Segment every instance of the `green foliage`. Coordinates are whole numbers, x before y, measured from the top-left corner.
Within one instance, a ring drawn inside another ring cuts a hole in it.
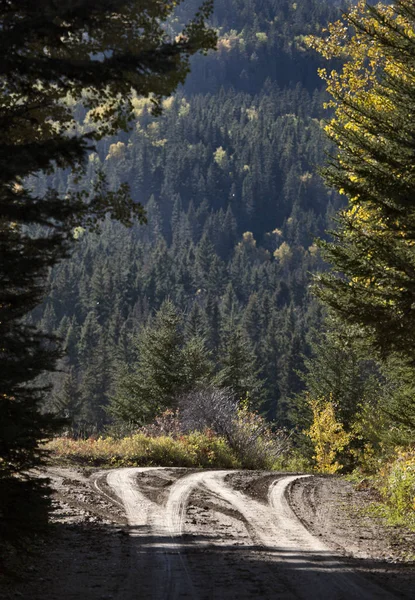
[[[346,325],[336,317],[329,314],[324,322],[324,329],[320,332],[312,331],[310,337],[310,356],[304,359],[305,372],[301,376],[306,390],[293,398],[291,412],[291,418],[297,429],[296,443],[306,455],[310,455],[309,438],[304,437],[303,431],[311,426],[313,418],[309,398],[330,398],[336,412],[336,417],[342,424],[346,432],[354,433],[348,448],[342,458],[344,466],[351,469],[363,460],[369,446],[374,450],[379,450],[385,433],[385,406],[388,400],[388,386],[381,365],[373,358],[368,358],[373,353],[360,327]]]
[[[393,506],[396,522],[408,522],[415,530],[415,456],[413,451],[400,451],[397,458],[387,469],[385,484],[383,488],[383,492],[388,502]]]
[[[153,321],[142,330],[137,343],[138,362],[132,373],[128,373],[123,366],[120,374],[116,391],[111,401],[110,413],[119,420],[139,424],[147,423],[158,413],[172,406],[180,394],[207,381],[212,371],[212,366],[203,338],[193,337],[186,343],[183,336],[181,317],[171,301],[166,300],[156,314]]]
[[[415,370],[413,366],[407,364],[398,356],[392,356],[388,362],[384,365],[384,373],[386,378],[385,391],[385,398],[382,404],[382,409],[387,420],[389,426],[385,428],[383,437],[386,443],[396,446],[397,445],[404,446],[413,443],[415,427]]]
[[[250,411],[245,405],[238,409],[234,408],[231,428],[227,422],[226,432],[223,436],[202,424],[201,428],[185,433],[186,423],[179,411],[168,410],[154,420],[155,422],[127,436],[90,438],[86,439],[56,438],[47,445],[53,460],[64,461],[101,466],[144,466],[149,465],[193,467],[240,468],[257,469],[272,469],[279,466],[290,447],[289,437],[281,431],[273,431],[261,416]]]
[[[343,21],[332,23],[327,39],[315,40],[311,42],[325,58],[341,58],[342,68],[322,72],[332,98],[330,104],[335,110],[335,118],[327,123],[326,131],[338,148],[325,172],[326,182],[348,198],[348,207],[339,214],[334,243],[322,243],[324,255],[333,266],[333,273],[322,276],[317,283],[317,293],[348,322],[361,324],[385,357],[397,352],[409,361],[414,362],[415,321],[413,277],[415,265],[413,242],[415,234],[415,212],[413,200],[415,184],[412,162],[415,134],[413,120],[407,118],[415,109],[415,76],[413,65],[415,54],[415,12],[412,0],[398,0],[394,3],[372,5],[362,1],[350,8]]]
[[[156,420],[156,429],[150,428],[151,433],[160,429],[176,435],[178,431],[200,431],[211,430],[225,439],[244,468],[270,469],[287,454],[291,446],[289,434],[280,429],[275,429],[260,415],[251,409],[248,400],[239,400],[231,389],[227,388],[208,387],[203,389],[194,390],[179,398],[179,411],[173,415],[165,415],[174,419],[166,419]]]
[[[413,448],[410,447],[405,449],[397,448],[392,456],[387,460],[374,478],[374,483],[382,497],[382,502],[376,504],[372,506],[372,510],[376,510],[379,515],[386,519],[389,524],[394,525],[401,525],[409,528],[415,531],[415,456]]]
[[[238,400],[243,400],[247,397],[254,406],[260,405],[260,399],[261,389],[263,384],[258,376],[259,370],[256,365],[256,357],[248,338],[244,336],[243,332],[232,320],[224,332],[222,345],[219,350],[220,354],[220,370],[215,378],[215,383],[220,386],[231,389]]]
[[[55,337],[40,334],[30,323],[30,314],[43,299],[49,270],[67,255],[73,240],[72,229],[77,226],[97,229],[97,223],[107,215],[127,225],[144,218],[142,206],[132,200],[125,182],[117,190],[109,188],[103,175],[91,161],[85,166],[85,158],[103,136],[127,128],[133,114],[131,101],[134,95],[153,96],[154,110],[158,112],[161,97],[170,94],[186,78],[191,54],[214,47],[216,35],[204,25],[212,4],[208,1],[182,30],[169,35],[164,26],[178,2],[125,0],[96,4],[89,2],[52,2],[42,0],[36,4],[12,0],[0,4],[0,39],[2,50],[0,97],[0,281],[0,337],[1,341],[0,398],[0,529],[4,530],[7,510],[18,486],[25,490],[13,507],[17,509],[37,496],[43,506],[44,484],[36,481],[22,481],[27,470],[41,464],[43,453],[40,445],[53,435],[59,423],[39,407],[47,388],[38,379],[43,372],[54,370],[59,354]],[[47,181],[59,169],[71,172],[66,190]],[[74,113],[89,109],[89,128],[80,131]],[[55,317],[53,307],[48,307],[42,324],[52,331]],[[30,182],[40,177],[42,182],[36,189]],[[86,173],[88,181],[81,182],[81,173]]]
[[[168,297],[183,315],[186,344],[194,334],[205,340],[216,364],[227,351],[229,320],[233,305],[233,320],[260,381],[264,382],[258,398],[260,410],[286,424],[286,399],[302,387],[297,372],[308,347],[303,331],[319,324],[318,308],[308,292],[309,273],[323,267],[317,252],[310,250],[314,236],[321,235],[340,199],[326,192],[319,178],[310,174],[324,155],[327,144],[318,124],[322,118],[322,85],[315,73],[318,61],[309,51],[298,50],[292,36],[317,30],[333,13],[331,6],[314,0],[304,0],[296,11],[290,1],[256,0],[247,6],[238,0],[218,0],[212,22],[231,48],[194,59],[193,69],[180,93],[165,100],[163,115],[153,118],[150,100],[132,96],[134,118],[131,131],[99,141],[89,157],[84,179],[77,181],[63,170],[28,178],[33,193],[40,196],[49,185],[59,190],[61,197],[90,189],[100,170],[106,174],[108,188],[115,192],[123,182],[129,185],[134,202],[146,206],[148,226],[125,229],[108,218],[98,229],[99,235],[75,229],[78,238],[73,258],[56,266],[50,275],[50,292],[47,304],[39,306],[30,318],[37,327],[43,322],[67,339],[69,358],[91,427],[105,427],[109,416],[100,409],[114,393],[121,363],[127,363],[126,372],[133,372],[138,363],[133,341]],[[72,102],[80,135],[89,132],[91,115],[78,103]],[[175,28],[190,18],[199,1],[187,0],[179,8]],[[215,161],[214,152],[221,146],[226,153],[229,168],[221,169]],[[290,253],[281,262],[272,255],[284,242],[289,245]],[[97,346],[94,330],[84,331],[94,321],[102,344]],[[57,391],[62,387],[63,373],[52,378]],[[267,34],[267,44],[258,41],[257,32]],[[234,45],[232,30],[243,44]],[[100,374],[94,386],[93,372]],[[257,386],[251,377],[248,388]],[[239,385],[240,377],[231,378]]]

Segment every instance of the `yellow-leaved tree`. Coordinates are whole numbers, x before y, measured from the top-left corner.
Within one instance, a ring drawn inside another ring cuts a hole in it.
[[[313,421],[310,427],[305,433],[311,440],[313,444],[315,453],[314,458],[316,462],[316,467],[319,472],[333,474],[340,470],[343,465],[338,462],[339,455],[343,452],[350,442],[352,438],[352,434],[345,431],[342,423],[336,418],[334,403],[331,397],[328,399],[323,398],[311,399],[309,401],[313,416]]]

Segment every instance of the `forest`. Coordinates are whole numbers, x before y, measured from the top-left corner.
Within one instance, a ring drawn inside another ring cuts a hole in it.
[[[319,125],[324,117],[324,83],[317,77],[318,57],[304,46],[302,39],[334,18],[333,7],[305,1],[296,9],[291,3],[269,2],[260,10],[248,3],[217,2],[213,22],[220,32],[217,52],[194,59],[190,76],[178,93],[164,100],[162,116],[152,117],[150,101],[133,98],[134,124],[128,133],[105,138],[88,157],[88,168],[81,184],[74,184],[70,174],[60,171],[48,177],[36,175],[29,183],[38,196],[50,186],[62,195],[88,187],[102,169],[112,191],[127,182],[134,200],[144,205],[148,224],[126,228],[108,219],[97,234],[76,230],[77,241],[71,259],[58,264],[49,275],[47,299],[31,313],[31,324],[64,339],[65,357],[61,373],[55,374],[50,406],[59,408],[86,432],[100,431],[111,419],[106,409],[116,394],[121,372],[133,371],[137,360],[137,336],[167,299],[175,306],[185,344],[198,335],[216,375],[229,363],[232,372],[223,383],[250,395],[255,406],[269,418],[287,426],[293,425],[289,412],[290,399],[304,388],[298,372],[303,370],[303,356],[309,354],[308,332],[321,326],[321,309],[310,293],[311,274],[324,266],[314,241],[328,230],[334,213],[342,203],[337,193],[326,189],[315,168],[323,162],[329,145]],[[74,107],[80,132],[88,128],[89,114],[79,106]]]
[[[44,157],[18,170],[19,153],[5,177],[5,248],[20,248],[3,270],[9,285],[0,305],[15,329],[5,328],[3,424],[0,431],[8,466],[0,478],[9,487],[11,475],[44,460],[37,444],[63,431],[67,438],[123,437],[156,427],[178,427],[179,414],[203,389],[210,398],[223,397],[238,413],[242,428],[258,427],[266,447],[273,434],[289,456],[285,465],[328,472],[378,473],[380,463],[391,478],[406,480],[397,491],[385,490],[385,499],[401,493],[406,518],[415,493],[414,298],[413,118],[415,107],[415,13],[408,0],[373,7],[362,2],[349,6],[336,0],[217,0],[194,18],[200,1],[187,0],[161,14],[176,46],[168,76],[154,58],[154,80],[140,82],[125,64],[125,85],[113,70],[103,72],[112,90],[81,73],[71,94],[62,86],[66,115],[54,115],[72,130],[61,151],[45,145]],[[32,251],[38,261],[32,280],[12,280],[17,267],[25,270]],[[15,212],[23,186],[30,211]],[[39,212],[31,199],[48,199],[49,214]],[[32,414],[39,421],[30,433],[25,419]],[[1,118],[6,122],[12,108],[5,99]],[[53,139],[53,125],[47,116],[48,131],[38,134]],[[7,432],[19,422],[16,444]],[[32,139],[28,133],[24,157],[30,156]],[[28,111],[37,119],[34,95]],[[105,97],[104,108],[89,89]],[[94,58],[95,68],[107,61]],[[5,132],[2,149],[10,145]],[[30,352],[22,350],[30,339]]]

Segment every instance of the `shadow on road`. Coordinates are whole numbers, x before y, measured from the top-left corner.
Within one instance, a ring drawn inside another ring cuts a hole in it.
[[[236,539],[224,541],[222,536],[185,535],[176,540],[179,546],[172,544],[171,536],[149,535],[145,528],[83,522],[76,524],[57,524],[52,527],[47,539],[36,547],[29,563],[12,579],[3,582],[0,588],[0,598],[9,600],[19,598],[34,600],[92,600],[166,598],[236,599],[241,600],[274,598],[290,600],[294,598],[330,599],[345,598],[342,594],[342,580],[357,581],[362,576],[386,590],[384,596],[378,594],[362,596],[356,587],[356,595],[348,591],[347,598],[412,598],[415,586],[414,569],[407,566],[370,560],[339,559],[338,555],[327,552],[298,554],[278,547],[265,549]],[[187,591],[186,570],[190,575],[193,587]]]

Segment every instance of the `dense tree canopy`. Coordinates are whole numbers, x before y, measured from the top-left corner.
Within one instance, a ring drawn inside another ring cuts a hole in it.
[[[323,84],[316,75],[317,61],[315,54],[305,49],[301,34],[317,30],[335,15],[331,4],[308,0],[298,6],[288,1],[256,0],[248,6],[238,0],[217,0],[212,20],[219,31],[218,51],[193,60],[192,72],[179,92],[163,101],[163,114],[156,119],[151,113],[151,101],[133,98],[134,123],[130,132],[103,138],[89,157],[85,180],[77,183],[64,170],[29,180],[36,194],[51,185],[64,196],[92,185],[100,171],[104,171],[111,191],[128,182],[133,199],[146,207],[147,226],[127,229],[107,219],[97,235],[78,228],[76,249],[72,258],[53,269],[49,278],[51,288],[47,299],[30,316],[30,322],[65,339],[66,356],[61,368],[71,373],[82,406],[68,404],[66,375],[59,373],[53,376],[54,390],[48,401],[49,408],[67,406],[74,411],[75,431],[102,428],[110,418],[104,408],[114,393],[122,363],[132,372],[139,362],[135,342],[145,324],[168,297],[183,318],[186,339],[198,333],[204,340],[215,361],[215,374],[224,373],[226,355],[238,395],[259,398],[262,411],[289,424],[285,409],[289,397],[302,387],[297,372],[302,366],[302,354],[308,353],[305,332],[311,324],[319,327],[320,311],[309,292],[310,272],[324,267],[312,240],[323,233],[340,198],[326,189],[314,170],[328,146],[319,124],[323,116]],[[78,132],[88,132],[90,112],[76,105]],[[259,379],[262,383],[261,395],[256,394]]]

